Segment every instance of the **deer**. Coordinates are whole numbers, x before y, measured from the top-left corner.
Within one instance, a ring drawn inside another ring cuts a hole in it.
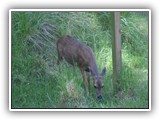
[[[67,35],[65,36],[64,36],[57,41],[57,45],[58,59],[57,64],[59,65],[64,58],[66,62],[72,65],[74,65],[76,64],[80,71],[81,72],[85,87],[87,94],[88,97],[89,95],[90,79],[90,75],[93,79],[93,81],[94,87],[96,91],[97,99],[103,99],[102,94],[102,89],[104,85],[102,82],[102,80],[106,72],[106,67],[104,67],[100,75],[98,72],[98,69],[95,58],[94,54],[91,48],[80,41],[71,36]],[[87,76],[87,80],[86,78]]]

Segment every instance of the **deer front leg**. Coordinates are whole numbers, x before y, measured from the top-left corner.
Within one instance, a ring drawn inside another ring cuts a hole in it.
[[[86,79],[85,74],[85,70],[84,72],[83,68],[80,68],[80,69],[83,79],[85,86],[87,94],[88,97],[89,95],[88,82]]]
[[[91,74],[87,73],[88,78],[87,78],[89,89],[90,92],[90,75]]]

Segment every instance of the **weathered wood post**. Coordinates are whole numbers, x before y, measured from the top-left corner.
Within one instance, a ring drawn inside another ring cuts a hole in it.
[[[121,38],[120,23],[120,12],[113,12],[113,16],[112,19],[113,23],[112,32],[112,54],[113,70],[113,87],[114,93],[117,93],[120,89],[121,72],[122,67],[121,52]]]

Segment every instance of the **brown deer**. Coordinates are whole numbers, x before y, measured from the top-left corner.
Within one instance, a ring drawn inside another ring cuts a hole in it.
[[[57,44],[58,58],[58,63],[59,65],[61,60],[62,61],[63,57],[69,64],[73,65],[76,64],[80,70],[82,75],[85,86],[87,93],[88,96],[89,94],[89,89],[88,87],[90,83],[90,74],[88,74],[88,79],[86,79],[86,72],[90,72],[92,77],[93,77],[94,85],[95,88],[97,93],[97,97],[98,99],[102,99],[102,89],[103,85],[102,83],[102,79],[106,72],[106,68],[103,69],[101,74],[98,74],[98,69],[93,52],[91,48],[79,41],[72,37],[68,35],[67,35],[58,40]]]

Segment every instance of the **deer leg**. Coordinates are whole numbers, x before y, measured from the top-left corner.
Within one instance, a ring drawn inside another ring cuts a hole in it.
[[[57,64],[59,65],[62,60],[62,56],[58,50],[58,57]]]
[[[88,78],[87,78],[89,89],[90,92],[90,75],[91,74],[87,73]]]
[[[57,65],[58,64],[59,65],[62,60],[62,57],[58,57]]]
[[[59,51],[58,52],[58,58],[57,63],[59,66],[59,73],[61,71],[60,68],[60,62],[62,61],[62,57]]]
[[[88,97],[89,95],[88,82],[86,79],[85,74],[85,70],[84,72],[83,68],[80,68],[80,69],[83,79],[85,86],[87,94]]]

